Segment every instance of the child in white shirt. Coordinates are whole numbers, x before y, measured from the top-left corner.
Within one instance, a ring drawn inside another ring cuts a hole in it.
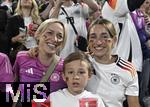
[[[83,103],[84,98],[87,98],[89,100],[95,99],[97,106],[94,107],[106,107],[105,106],[102,100],[98,95],[92,94],[92,93],[85,90],[84,89],[86,86],[88,81],[91,76],[92,72],[91,74],[92,68],[90,63],[87,59],[86,55],[80,52],[76,52],[71,54],[65,59],[64,64],[63,73],[62,75],[65,82],[66,82],[68,86],[69,87],[62,90],[59,90],[50,94],[51,107],[81,107],[80,101]],[[87,107],[86,105],[90,105],[90,102],[89,102],[86,103],[85,107]],[[95,106],[92,106],[93,107]]]

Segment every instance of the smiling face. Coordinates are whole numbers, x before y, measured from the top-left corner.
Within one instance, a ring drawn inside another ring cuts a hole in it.
[[[106,57],[104,58],[109,58],[111,56],[111,52],[114,44],[116,42],[116,38],[115,37],[111,37],[111,36],[104,26],[100,24],[96,24],[90,29],[89,36],[89,47],[90,51],[94,54],[94,56],[101,58]]]
[[[88,67],[89,69],[89,64],[88,66],[87,62],[79,60],[75,60],[70,62],[66,64],[65,65],[65,69],[63,75],[64,82],[65,80],[68,86],[68,90],[71,94],[76,95],[81,93],[84,89],[87,84],[89,77],[90,77]]]
[[[47,27],[43,33],[42,32],[39,38],[39,47],[40,51],[50,54],[55,54],[61,46],[63,41],[64,41],[64,36],[63,38],[64,34],[64,30],[63,26],[59,23],[50,23]]]

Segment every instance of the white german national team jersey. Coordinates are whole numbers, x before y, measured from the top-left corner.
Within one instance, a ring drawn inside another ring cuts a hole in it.
[[[129,13],[130,12],[128,8],[127,1],[128,0],[110,0],[110,2],[105,2],[105,3],[102,10],[102,16],[107,19],[111,21],[114,25],[116,29],[118,36],[118,42],[117,42],[115,47],[113,51],[114,54],[118,54],[118,55],[126,60],[130,61],[134,64],[137,71],[141,71],[142,69],[142,53],[140,41],[135,27],[131,17]],[[122,24],[122,28],[121,26]],[[132,60],[129,60],[130,59]]]
[[[86,90],[80,94],[75,96],[70,93],[69,93],[67,89],[62,89],[64,90],[59,90],[56,92],[51,93],[50,96],[51,106],[54,107],[80,107],[79,104],[79,99],[86,98],[93,98],[97,99],[98,106],[96,107],[105,107],[104,103],[103,102],[99,96],[91,93],[91,92],[86,91]]]
[[[93,64],[95,71],[96,75],[93,75],[89,81],[86,89],[94,93],[99,94],[103,100],[105,104],[109,107],[123,107],[122,104],[125,99],[125,95],[134,96],[138,96],[139,89],[138,85],[138,81],[137,74],[134,67],[130,64],[132,63],[126,61],[119,57],[117,61],[115,63],[104,65],[106,64],[101,64],[97,62],[96,62],[94,58],[90,57],[89,59]]]
[[[70,18],[71,16],[73,21],[74,21],[74,25],[79,35],[83,36],[83,37],[87,38],[87,32],[86,23],[86,19],[89,15],[89,7],[85,4],[82,5],[78,3],[76,4],[73,3],[72,6],[67,7],[63,6],[62,6],[65,10]],[[66,14],[62,11],[64,10],[60,9],[58,17],[59,20],[65,24],[66,24],[67,38],[65,46],[62,51],[61,50],[60,56],[64,58],[68,56],[70,53],[75,52],[74,43],[76,39],[77,35],[75,34],[74,29],[73,29],[71,24],[70,23],[68,19],[67,21]]]

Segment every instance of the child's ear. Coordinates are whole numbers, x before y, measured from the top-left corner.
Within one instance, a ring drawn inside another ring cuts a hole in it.
[[[65,82],[66,82],[66,78],[64,73],[62,73],[62,77]]]
[[[95,72],[93,66],[91,66],[92,68],[92,70],[88,72],[88,79],[90,79],[94,73]]]

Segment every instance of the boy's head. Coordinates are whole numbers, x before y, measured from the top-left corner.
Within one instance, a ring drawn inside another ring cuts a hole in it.
[[[76,52],[71,54],[65,59],[64,63],[63,74],[63,78],[65,82],[66,82],[68,86],[68,90],[71,94],[75,95],[79,94],[83,91],[86,86],[89,79],[92,73],[92,68],[91,64],[88,59],[87,55],[83,54],[85,53],[78,52]]]

